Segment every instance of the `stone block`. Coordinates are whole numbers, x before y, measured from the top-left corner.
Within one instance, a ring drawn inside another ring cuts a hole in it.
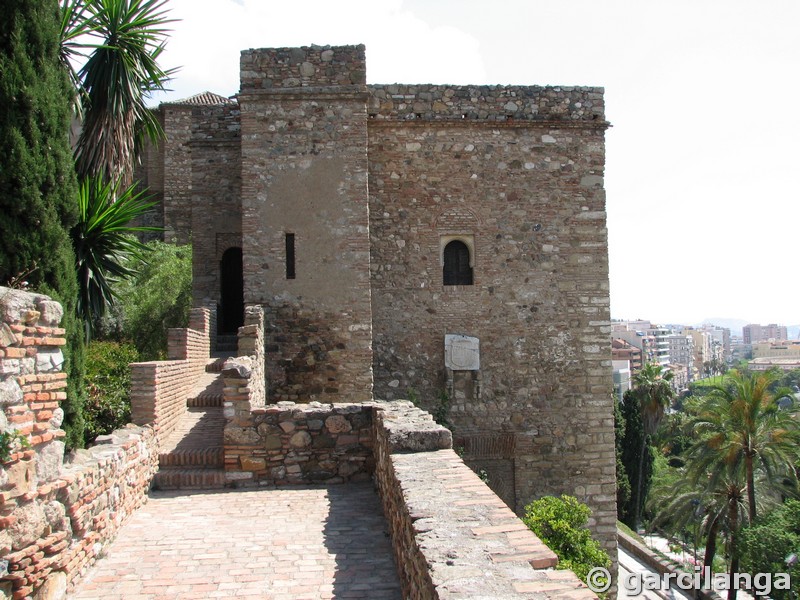
[[[330,432],[335,434],[342,433],[346,433],[352,431],[352,426],[345,416],[341,415],[332,415],[325,420],[325,426]]]
[[[7,529],[12,545],[12,550],[17,551],[29,546],[48,533],[49,528],[45,514],[41,506],[38,502],[28,502],[18,507],[12,513],[13,522]]]
[[[64,455],[65,447],[65,443],[57,440],[53,440],[37,448],[36,474],[40,483],[45,483],[53,481],[59,477]]]

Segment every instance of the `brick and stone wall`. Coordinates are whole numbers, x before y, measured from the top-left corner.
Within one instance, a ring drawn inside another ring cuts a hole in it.
[[[597,598],[571,571],[555,571],[557,557],[516,516],[464,462],[453,450],[450,431],[436,424],[429,415],[408,402],[399,401],[375,406],[375,444],[376,478],[390,532],[404,597],[416,599],[460,597],[521,599],[530,597],[582,599]]]
[[[163,211],[164,241],[182,244],[190,243],[191,238],[192,213],[191,198],[191,151],[188,144],[191,140],[192,106],[177,104],[164,105],[162,111],[163,125],[166,137],[161,146],[163,150]]]
[[[315,47],[247,50],[241,54],[241,90],[238,107],[195,110],[190,127],[171,106],[165,106],[178,143],[191,137],[193,203],[226,207],[221,222],[238,210],[234,196],[240,188],[245,303],[265,305],[267,401],[364,401],[376,399],[394,400],[414,394],[428,409],[437,410],[443,391],[450,395],[447,416],[469,465],[487,470],[491,487],[518,513],[528,501],[545,494],[571,493],[594,509],[593,527],[614,555],[616,519],[610,365],[608,267],[604,180],[606,119],[602,87],[554,86],[365,85],[364,46]],[[203,216],[219,212],[205,209],[191,222],[204,241],[195,258],[196,298],[215,299],[219,248],[238,242],[237,231],[224,232]],[[471,251],[473,286],[443,286],[442,249],[452,239],[465,240]],[[480,370],[460,371],[445,368],[444,336],[452,332],[480,340]],[[295,279],[287,279],[286,233],[295,235]],[[236,141],[240,134],[241,180],[235,180]]]
[[[247,416],[238,415],[227,423],[224,432],[224,448],[226,479],[236,485],[259,483],[285,484],[298,483],[336,483],[367,480],[374,469],[372,406],[359,404],[334,404],[281,402],[276,405],[255,409]]]
[[[191,138],[189,145],[191,154],[191,182],[193,273],[193,305],[200,306],[219,303],[222,295],[220,264],[224,253],[231,248],[241,248],[241,170],[239,109],[237,103],[231,101],[227,104],[199,106],[193,107]],[[242,283],[241,278],[238,282],[240,295]]]
[[[404,398],[413,391],[424,405],[434,410],[444,390],[451,395],[448,417],[463,447],[480,449],[480,453],[464,455],[468,463],[487,469],[492,487],[519,513],[525,504],[540,495],[570,493],[594,509],[594,528],[612,555],[615,547],[615,478],[610,366],[607,236],[605,226],[603,93],[601,88],[371,86],[369,131],[370,205],[375,396],[382,399]],[[443,286],[442,248],[453,238],[467,239],[472,251],[474,285]],[[449,333],[479,338],[480,370],[447,373],[443,338]],[[505,439],[493,449],[481,442],[488,436]]]
[[[170,434],[186,411],[186,400],[196,383],[198,378],[204,371],[210,356],[210,345],[212,318],[211,311],[206,308],[191,309],[189,329],[173,329],[168,332],[169,360],[131,363],[131,404],[132,422],[138,425],[152,425],[161,441]]]
[[[270,400],[348,402],[372,399],[372,351],[370,285],[370,255],[367,178],[367,123],[364,46],[243,51],[241,58],[241,92],[242,154],[242,190],[245,303],[266,306],[267,337],[266,349]],[[287,233],[294,236],[295,273],[293,279],[287,272]]]
[[[0,435],[15,431],[27,439],[30,447],[15,446],[7,459],[0,464],[0,564],[8,564],[0,573],[0,594],[17,599],[36,597],[56,597],[94,561],[128,516],[146,500],[151,479],[157,467],[154,431],[150,428],[129,427],[99,438],[97,446],[73,453],[65,465],[62,424],[63,412],[59,405],[65,394],[66,374],[62,373],[64,330],[58,327],[63,313],[60,305],[46,296],[0,288]]]
[[[566,86],[459,86],[392,84],[390,85],[369,85],[369,111],[371,119],[443,121],[489,121],[494,123],[513,121],[596,121],[601,124],[605,122],[604,113],[603,89],[594,87]]]

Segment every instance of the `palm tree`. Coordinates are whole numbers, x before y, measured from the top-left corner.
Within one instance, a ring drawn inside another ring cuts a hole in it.
[[[747,513],[745,480],[743,470],[728,465],[718,477],[710,478],[701,471],[693,468],[684,471],[682,479],[662,496],[671,498],[659,510],[652,526],[658,526],[668,521],[674,531],[680,531],[693,525],[699,526],[699,531],[706,539],[703,563],[703,572],[713,573],[713,561],[716,554],[719,534],[723,535],[728,547],[728,553],[731,559],[730,572],[737,573],[739,566],[739,553],[737,545],[737,534],[743,523]],[[729,592],[728,600],[735,600],[737,591],[733,585]],[[711,583],[705,579],[702,585],[706,586]]]
[[[97,320],[114,301],[110,285],[116,279],[135,274],[125,263],[125,256],[140,257],[146,248],[127,235],[147,229],[128,225],[152,206],[137,192],[131,182],[135,160],[145,138],[159,139],[163,132],[154,114],[145,104],[149,92],[163,90],[171,75],[157,64],[167,36],[165,0],[61,0],[61,62],[70,75],[75,89],[74,110],[82,125],[73,151],[81,192],[79,196],[80,221],[72,230],[80,290],[77,314],[83,319],[88,340]],[[76,73],[73,62],[86,61]]]
[[[748,375],[735,370],[730,372],[724,383],[713,386],[712,392],[705,398],[693,420],[693,429],[700,439],[689,449],[688,458],[694,469],[708,473],[712,479],[721,476],[729,468],[742,467],[745,473],[750,523],[757,515],[756,492],[756,471],[763,470],[765,486],[781,486],[786,478],[796,479],[794,464],[798,457],[798,445],[800,441],[800,422],[796,419],[795,398],[787,387],[771,392],[771,387],[778,377],[773,371]],[[781,408],[778,403],[782,400],[792,403],[786,408]]]
[[[641,518],[641,510],[644,503],[644,488],[643,483],[644,475],[645,457],[651,436],[655,433],[667,409],[670,405],[674,397],[674,391],[671,386],[672,372],[655,363],[647,363],[634,377],[634,387],[630,396],[640,403],[641,413],[644,430],[639,451],[639,459],[637,485],[635,505],[635,525],[639,526]]]
[[[155,114],[146,107],[146,99],[150,93],[164,89],[174,71],[162,69],[158,63],[168,32],[165,26],[170,22],[164,9],[167,0],[62,0],[61,60],[69,70],[75,85],[80,106],[81,130],[75,147],[76,169],[80,178],[97,176],[108,182],[130,183],[137,151],[146,137],[157,141],[163,134]],[[86,61],[76,74],[72,67],[72,59],[85,56],[83,50],[91,50]]]

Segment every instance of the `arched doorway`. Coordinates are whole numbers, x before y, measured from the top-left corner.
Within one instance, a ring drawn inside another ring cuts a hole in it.
[[[218,315],[218,333],[223,334],[235,334],[244,322],[243,271],[242,251],[241,247],[231,247],[224,252],[220,264],[220,307]]]

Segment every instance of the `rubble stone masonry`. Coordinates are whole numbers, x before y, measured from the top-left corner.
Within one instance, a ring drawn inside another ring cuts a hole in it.
[[[64,330],[58,326],[63,313],[60,305],[46,296],[0,287],[0,435],[15,432],[28,440],[30,447],[14,446],[9,457],[0,464],[0,562],[5,568],[0,573],[0,596],[18,599],[37,597],[61,597],[69,582],[87,569],[130,514],[145,501],[151,478],[158,466],[153,429],[132,426],[98,438],[96,447],[74,452],[64,464],[64,432],[60,428],[64,414],[58,403],[65,398],[66,374],[60,371],[63,362]]]
[[[369,401],[372,396],[372,354],[370,280],[370,251],[367,176],[367,124],[364,46],[355,46],[336,49],[312,48],[244,51],[241,58],[242,188],[242,225],[244,264],[244,303],[265,305],[266,310],[266,351],[270,401]]]
[[[491,487],[516,512],[541,495],[570,493],[593,508],[593,529],[614,556],[616,532],[614,436],[610,367],[608,264],[604,180],[606,118],[602,87],[528,86],[367,85],[364,46],[313,47],[243,50],[238,104],[197,109],[186,126],[172,105],[161,107],[192,155],[192,237],[203,242],[195,250],[195,300],[219,302],[219,250],[242,239],[244,304],[264,306],[267,402],[351,402],[412,398],[453,425],[455,444],[471,467],[487,471]],[[443,285],[444,247],[455,240],[468,248],[472,285]],[[461,370],[445,362],[445,337],[456,333],[474,340],[480,367]],[[234,225],[239,184],[241,197],[240,231]],[[179,156],[163,168],[165,175],[182,164]],[[237,156],[241,157],[241,181],[234,174]]]

